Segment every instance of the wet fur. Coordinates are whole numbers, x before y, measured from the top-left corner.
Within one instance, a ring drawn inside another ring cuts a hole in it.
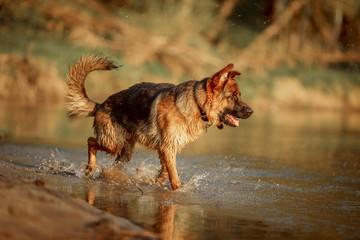
[[[253,111],[240,99],[240,91],[235,80],[236,75],[241,74],[232,70],[233,64],[229,65],[212,76],[201,81],[190,81],[175,85],[167,83],[140,83],[112,95],[102,104],[97,103],[88,98],[84,86],[85,77],[93,70],[109,70],[118,68],[113,62],[104,57],[90,55],[82,58],[70,68],[70,74],[68,78],[68,108],[71,114],[78,115],[93,116],[96,139],[91,137],[88,139],[89,157],[88,170],[93,170],[96,166],[96,152],[100,150],[117,156],[116,161],[126,162],[130,160],[136,141],[153,150],[157,150],[162,166],[158,179],[161,184],[169,175],[171,184],[173,189],[181,188],[181,184],[176,169],[176,154],[188,143],[195,140],[205,129],[208,125],[213,124],[222,129],[224,123],[231,125],[226,119],[226,113],[238,118],[248,118]]]

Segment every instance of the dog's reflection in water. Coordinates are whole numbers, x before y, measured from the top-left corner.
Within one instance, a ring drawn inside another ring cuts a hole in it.
[[[175,217],[177,205],[175,204],[160,204],[158,210],[156,217],[156,222],[154,226],[154,229],[150,229],[161,236],[161,239],[167,240],[176,239],[184,239],[185,234],[181,233],[180,229],[179,228],[175,228]],[[94,205],[96,196],[96,186],[94,185],[90,185],[87,192],[86,200],[90,205]]]

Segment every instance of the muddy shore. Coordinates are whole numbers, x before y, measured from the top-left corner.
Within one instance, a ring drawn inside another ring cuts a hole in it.
[[[79,199],[73,199],[60,193],[46,187],[46,183],[42,180],[30,180],[22,178],[15,178],[7,176],[4,171],[0,171],[0,239],[159,239],[158,235],[147,231],[129,221],[129,220],[111,215],[91,206],[83,200]]]

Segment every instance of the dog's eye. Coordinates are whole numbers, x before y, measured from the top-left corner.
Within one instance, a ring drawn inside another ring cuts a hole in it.
[[[237,94],[235,91],[231,96],[231,98],[235,101],[238,99]]]
[[[238,97],[237,98],[237,94],[238,93],[234,92],[233,93],[225,97],[226,99],[234,101],[237,101]]]

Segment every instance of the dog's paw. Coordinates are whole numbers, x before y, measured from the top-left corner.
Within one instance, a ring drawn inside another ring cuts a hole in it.
[[[91,167],[87,166],[85,170],[84,171],[84,177],[85,177],[89,179],[95,179],[99,177],[102,173],[103,172],[103,168],[101,166]]]

